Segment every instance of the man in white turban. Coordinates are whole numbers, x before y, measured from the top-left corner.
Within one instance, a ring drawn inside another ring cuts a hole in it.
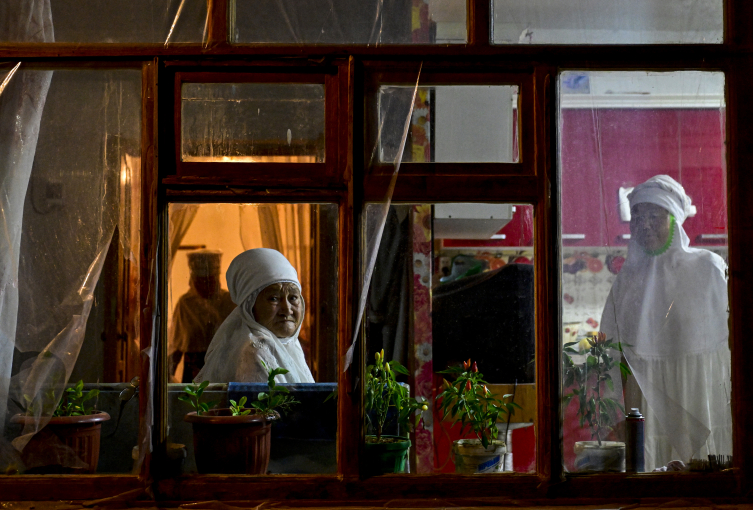
[[[728,300],[725,262],[721,257],[707,250],[690,247],[688,237],[682,225],[691,209],[691,201],[680,184],[666,175],[658,175],[635,187],[628,197],[631,209],[631,234],[627,259],[613,285],[602,315],[602,330],[611,338],[622,343],[625,357],[634,376],[627,379],[626,408],[638,407],[645,416],[645,441],[646,471],[663,466],[672,460],[706,459],[708,455],[732,455],[732,433],[730,403],[730,352],[728,342]]]
[[[315,381],[306,362],[298,337],[305,312],[305,307],[296,270],[280,252],[271,249],[259,248],[243,252],[231,262],[226,275],[231,298],[238,306],[227,318],[217,331],[207,351],[205,365],[194,381],[227,382],[267,382],[267,372],[263,364],[270,370],[280,367],[290,372],[276,377],[277,382],[298,383],[310,383]]]
[[[188,383],[192,381],[204,365],[207,348],[219,327],[235,307],[228,292],[220,287],[220,264],[222,252],[218,250],[208,250],[204,249],[191,252],[187,255],[190,272],[190,290],[180,297],[175,307],[171,326],[169,330],[168,351],[171,363],[170,372],[174,377],[179,362],[183,359],[183,375],[180,382]]]

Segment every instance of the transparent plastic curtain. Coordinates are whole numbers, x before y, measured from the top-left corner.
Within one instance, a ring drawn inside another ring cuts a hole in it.
[[[389,87],[385,93],[380,93],[378,98],[379,124],[376,141],[372,150],[368,167],[372,169],[380,162],[391,162],[392,171],[383,200],[376,204],[371,204],[369,214],[364,210],[361,216],[369,223],[364,225],[365,241],[362,245],[365,249],[362,264],[363,275],[352,342],[345,356],[344,371],[348,369],[352,362],[354,352],[360,332],[374,269],[400,168],[403,154],[411,125],[411,121],[418,91],[421,71],[419,67],[414,87]],[[377,207],[378,213],[374,212]]]
[[[2,226],[0,233],[0,408],[2,415],[0,422],[0,434],[5,431],[5,410],[7,405],[18,308],[18,274],[24,199],[28,186],[39,131],[41,115],[50,83],[52,72],[34,73],[21,70],[20,62],[12,68],[5,70],[0,88],[0,180],[0,222]],[[54,42],[49,0],[19,3],[3,2],[0,6],[3,15],[0,22],[0,39],[34,42]],[[14,452],[3,444],[0,454],[4,456],[6,451],[13,457]]]
[[[611,371],[615,386],[611,396],[624,402],[626,409],[639,408],[645,419],[645,467],[648,472],[678,459],[687,465],[692,458],[705,460],[708,455],[731,455],[730,364],[726,270],[726,203],[724,119],[724,78],[721,73],[579,72],[565,72],[560,79],[560,149],[563,257],[563,334],[566,342],[579,340],[594,331],[603,331],[609,340],[622,345],[623,353],[611,352],[616,361],[622,357],[632,372],[622,389],[618,369]],[[565,409],[564,442],[566,465],[573,440],[588,440],[574,421],[571,406]],[[618,411],[611,440],[624,441],[623,414]],[[655,224],[662,224],[668,233],[663,238]]]
[[[0,380],[9,389],[7,402],[1,402],[8,415],[25,414],[35,418],[12,440],[13,450],[4,445],[1,462],[21,470],[43,465],[59,464],[82,468],[80,460],[58,440],[24,453],[29,441],[48,423],[64,391],[81,352],[96,287],[109,249],[120,250],[123,256],[135,264],[138,240],[133,238],[132,218],[122,212],[123,195],[132,165],[137,164],[140,123],[140,71],[120,71],[50,71],[28,69],[20,76],[18,94],[30,103],[25,110],[11,109],[13,96],[0,97],[0,130],[11,125],[19,137],[0,141],[11,156],[1,167],[3,186],[4,231],[13,233],[13,237],[3,237],[3,268],[11,269],[0,306],[3,322],[3,370]],[[117,226],[120,246],[110,244]],[[22,354],[26,360],[13,363],[14,356]],[[26,456],[18,467],[19,455]],[[28,132],[34,132],[35,140],[30,139]]]
[[[178,31],[184,25],[190,24],[195,25],[197,16],[201,15],[205,9],[203,32],[201,40],[205,47],[207,46],[209,34],[210,16],[212,12],[213,4],[213,0],[206,0],[206,2],[194,0],[180,0],[172,22],[164,42],[165,48],[172,42],[176,42]],[[190,21],[180,21],[187,18]]]

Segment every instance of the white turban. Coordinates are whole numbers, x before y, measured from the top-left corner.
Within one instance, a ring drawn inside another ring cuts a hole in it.
[[[685,192],[684,188],[674,179],[666,175],[658,175],[649,179],[643,183],[635,187],[628,197],[631,209],[635,204],[642,203],[651,203],[659,206],[667,210],[674,216],[677,223],[682,224],[686,218],[694,213],[694,209],[691,203],[691,199]]]
[[[267,287],[277,283],[293,283],[301,292],[301,286],[295,269],[279,251],[265,248],[259,248],[246,251],[237,256],[231,263],[226,274],[230,295],[233,302],[241,307],[245,313],[253,320],[252,308],[259,293]],[[300,329],[300,325],[295,334],[296,338]]]

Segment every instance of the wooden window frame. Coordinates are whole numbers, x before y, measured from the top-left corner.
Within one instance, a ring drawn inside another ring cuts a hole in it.
[[[533,78],[534,173],[527,175],[442,175],[442,168],[400,178],[393,199],[400,201],[509,201],[534,203],[536,270],[537,473],[483,476],[443,475],[391,475],[361,480],[357,460],[363,434],[359,375],[352,370],[342,373],[339,412],[338,475],[329,476],[198,476],[156,481],[151,487],[164,499],[282,499],[379,500],[424,496],[469,501],[469,497],[530,499],[553,498],[576,501],[587,494],[590,501],[631,501],[644,497],[690,496],[722,498],[743,497],[753,489],[753,414],[753,374],[745,362],[753,358],[753,345],[745,340],[753,331],[744,311],[753,308],[753,267],[747,262],[753,246],[753,209],[747,207],[753,191],[753,128],[747,120],[753,116],[753,98],[747,92],[753,79],[753,1],[725,0],[725,41],[718,45],[574,46],[496,46],[489,43],[490,3],[484,0],[468,0],[468,43],[459,45],[402,45],[371,47],[352,45],[231,45],[226,42],[226,0],[213,1],[207,43],[165,45],[0,43],[0,55],[14,61],[100,66],[107,61],[143,61],[142,122],[142,349],[151,349],[151,319],[159,307],[153,268],[158,256],[160,221],[168,201],[337,201],[340,207],[340,304],[339,356],[348,348],[358,288],[356,219],[364,202],[383,199],[382,182],[372,181],[360,157],[365,143],[358,133],[367,116],[361,101],[369,68],[389,67],[391,61],[415,70],[421,62],[432,72],[490,69],[511,74],[529,72]],[[730,330],[733,376],[734,471],[720,474],[615,474],[581,475],[563,473],[560,443],[559,313],[559,208],[556,136],[557,111],[555,85],[559,69],[625,70],[720,70],[725,72],[727,92],[727,179],[729,220]],[[284,73],[331,65],[338,66],[338,159],[335,180],[324,184],[307,179],[278,181],[234,175],[215,177],[178,175],[174,152],[174,69],[232,72],[251,66]],[[0,491],[6,500],[63,499],[96,499],[146,487],[148,477],[159,478],[166,422],[156,391],[155,454],[148,456],[141,478],[124,475],[65,476],[10,476],[0,478]],[[141,379],[146,381],[151,368],[157,368],[156,384],[165,381],[164,369],[144,358]],[[140,392],[140,413],[145,416],[148,404],[147,391]]]

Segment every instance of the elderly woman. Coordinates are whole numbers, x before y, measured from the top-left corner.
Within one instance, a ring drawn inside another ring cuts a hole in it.
[[[730,370],[730,353],[728,343],[728,305],[725,261],[721,257],[707,250],[692,248],[682,225],[691,209],[690,199],[680,184],[666,175],[658,175],[637,186],[628,197],[631,208],[631,236],[627,259],[614,283],[602,315],[602,330],[611,338],[622,343],[625,357],[634,375],[627,380],[625,408],[638,407],[646,417],[645,434],[646,469],[659,468],[675,458],[687,462],[691,457],[705,459],[708,454],[731,455]]]
[[[238,306],[219,327],[209,346],[204,367],[194,381],[229,382],[267,382],[267,373],[262,362],[270,369],[281,367],[290,370],[288,374],[277,376],[278,382],[299,383],[314,382],[298,338],[305,311],[305,307],[296,271],[284,256],[276,250],[260,248],[241,253],[231,262],[226,275],[231,298]]]

